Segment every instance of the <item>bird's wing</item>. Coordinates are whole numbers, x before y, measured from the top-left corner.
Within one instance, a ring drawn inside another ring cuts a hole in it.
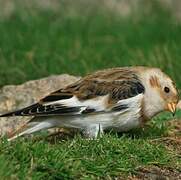
[[[91,75],[89,75],[75,83],[65,88],[52,93],[39,101],[39,102],[35,104],[17,111],[1,115],[1,117],[10,116],[38,116],[61,115],[83,115],[93,113],[98,113],[114,111],[119,111],[127,109],[127,104],[121,102],[127,99],[131,98],[144,93],[144,87],[141,82],[136,73],[128,68],[117,68],[115,69],[109,69],[106,71],[100,71]]]

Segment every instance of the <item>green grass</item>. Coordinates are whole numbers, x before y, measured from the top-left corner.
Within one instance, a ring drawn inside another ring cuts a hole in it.
[[[9,17],[0,21],[0,86],[8,84],[18,84],[31,79],[37,79],[51,74],[68,73],[76,75],[83,75],[94,70],[110,67],[136,65],[144,65],[161,67],[166,72],[175,79],[178,87],[181,88],[181,78],[180,74],[181,66],[180,60],[181,54],[181,24],[174,20],[168,12],[156,6],[154,11],[151,15],[140,11],[140,15],[124,18],[117,15],[117,14],[102,8],[97,8],[95,12],[87,11],[76,12],[74,16],[62,8],[60,11],[41,11],[36,9],[32,11],[20,9]],[[181,168],[181,163],[176,151],[168,150],[164,144],[157,143],[153,143],[149,140],[166,135],[169,128],[165,123],[170,117],[167,113],[154,119],[146,130],[141,129],[136,131],[121,135],[117,135],[113,133],[107,134],[98,141],[87,141],[78,136],[65,140],[59,140],[52,144],[45,139],[38,141],[30,139],[19,139],[15,142],[9,143],[5,141],[0,143],[0,179],[24,179],[30,177],[34,179],[83,179],[110,178],[129,175],[136,172],[138,167],[156,164],[161,167]],[[181,117],[181,113],[178,113],[177,117]]]
[[[68,16],[69,12],[62,12],[62,8],[59,12],[45,11],[38,11],[35,13],[21,12],[20,10],[9,18],[0,21],[0,76],[1,78],[0,85],[11,84],[18,84],[30,79],[35,79],[53,74],[64,73],[70,73],[76,75],[82,75],[100,69],[109,67],[135,65],[144,65],[161,67],[176,80],[178,85],[180,85],[181,79],[179,73],[181,66],[180,61],[181,49],[181,25],[176,22],[171,18],[169,13],[159,10],[159,12],[155,11],[152,15],[148,15],[141,13],[140,17],[128,17],[126,19],[116,15],[112,12],[100,9],[94,12],[87,14],[83,11],[81,14],[77,12],[77,16]]]
[[[162,116],[158,121],[154,120],[147,129],[143,130],[138,129],[129,133],[118,135],[111,133],[106,134],[98,140],[86,140],[79,136],[63,140],[59,139],[55,139],[48,141],[45,136],[42,140],[37,140],[29,138],[25,139],[21,138],[12,143],[8,143],[5,139],[0,145],[0,177],[7,178],[13,178],[22,179],[30,177],[33,179],[89,179],[104,178],[125,177],[129,175],[134,174],[139,167],[154,165],[156,165],[160,167],[177,169],[181,168],[181,162],[177,153],[167,149],[162,143],[152,143],[151,140],[162,137],[167,133],[168,129],[164,122],[166,117]]]
[[[172,154],[165,150],[164,146],[159,144],[154,145],[143,139],[134,139],[124,136],[119,138],[112,135],[110,136],[106,135],[98,141],[88,141],[79,137],[65,141],[60,141],[55,144],[51,144],[45,141],[34,142],[29,139],[26,141],[22,140],[12,145],[5,144],[0,146],[3,151],[3,155],[0,155],[1,169],[0,173],[1,177],[12,177],[13,173],[15,177],[21,179],[31,177],[37,179],[46,178],[50,179],[61,178],[69,179],[82,178],[82,179],[100,177],[114,177],[132,173],[140,166],[154,164],[161,166],[177,168],[178,160]],[[6,169],[8,166],[8,172]]]

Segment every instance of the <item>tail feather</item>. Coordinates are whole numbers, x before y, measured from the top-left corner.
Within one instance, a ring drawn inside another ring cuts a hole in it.
[[[44,129],[46,129],[54,127],[54,125],[50,122],[47,121],[43,122],[44,121],[38,122],[31,122],[30,120],[30,122],[24,125],[17,131],[11,135],[8,139],[8,141],[11,141],[21,136],[30,134],[40,131]]]

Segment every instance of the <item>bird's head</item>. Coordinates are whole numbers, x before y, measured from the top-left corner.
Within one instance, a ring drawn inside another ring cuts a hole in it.
[[[179,99],[178,92],[174,82],[173,82],[171,78],[159,69],[157,68],[148,68],[142,74],[142,78],[145,84],[145,96],[144,101],[145,105],[145,109],[148,117],[152,117],[160,112],[165,111],[169,111],[174,115],[175,115],[176,109]]]
[[[164,104],[164,110],[169,111],[174,115],[175,115],[176,109],[179,99],[178,92],[176,87],[173,81],[167,76],[160,78],[160,86],[157,90],[160,95],[160,96],[163,100]]]

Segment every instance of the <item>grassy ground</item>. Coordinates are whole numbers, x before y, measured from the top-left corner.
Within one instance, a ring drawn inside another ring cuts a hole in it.
[[[83,75],[94,70],[109,67],[135,65],[144,65],[161,67],[166,72],[174,78],[180,89],[181,85],[181,78],[180,73],[181,65],[180,60],[181,50],[181,25],[173,19],[169,13],[155,6],[151,15],[141,11],[139,15],[125,18],[119,16],[114,12],[105,10],[102,8],[93,8],[77,11],[70,15],[70,12],[63,8],[59,11],[37,11],[39,10],[27,11],[19,10],[6,19],[1,19],[0,26],[0,86],[7,84],[18,84],[30,79],[35,79],[53,74],[64,73],[68,73],[76,75]],[[34,139],[21,139],[12,143],[4,142],[0,143],[0,179],[24,179],[30,177],[33,179],[95,179],[121,177],[138,175],[140,167],[146,167],[155,166],[179,173],[181,168],[179,141],[180,136],[179,131],[178,120],[171,123],[169,114],[163,114],[152,121],[146,128],[125,134],[117,135],[113,133],[107,134],[98,141],[88,141],[83,139],[79,136],[62,140],[62,138],[56,138],[50,139],[44,138],[39,141]],[[177,118],[181,117],[181,113],[178,111]]]

